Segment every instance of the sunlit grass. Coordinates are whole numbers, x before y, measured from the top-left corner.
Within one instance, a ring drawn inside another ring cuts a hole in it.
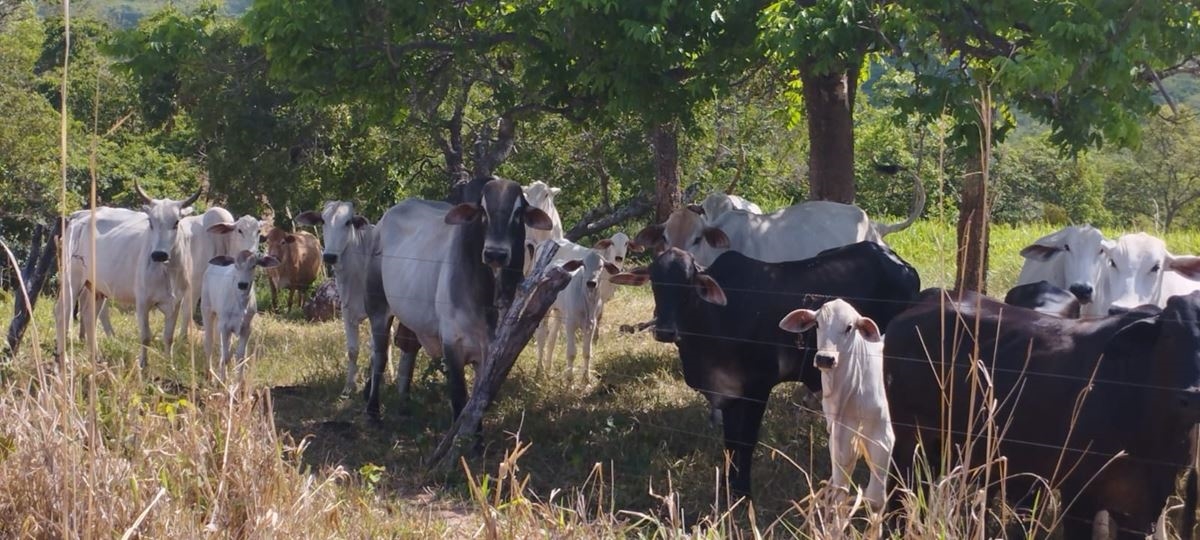
[[[617,327],[649,319],[654,303],[647,289],[622,288],[607,311],[593,361],[594,381],[587,387],[565,383],[562,345],[549,374],[536,375],[536,348],[526,348],[485,421],[484,454],[467,462],[470,473],[431,474],[422,463],[451,422],[443,375],[422,353],[409,403],[399,403],[389,374],[381,427],[364,422],[361,395],[342,397],[346,358],[341,322],[307,323],[294,314],[261,313],[255,323],[245,381],[231,402],[227,390],[208,380],[200,332],[178,344],[169,360],[158,351],[161,316],[151,318],[156,337],[148,373],[140,377],[135,368],[138,348],[132,314],[113,311],[116,336],[99,340],[103,363],[94,371],[76,343],[72,370],[52,365],[52,298],[42,298],[34,320],[43,342],[30,345],[6,368],[0,410],[9,420],[0,435],[0,535],[119,537],[149,507],[137,530],[145,537],[192,537],[208,527],[222,536],[387,537],[531,536],[674,536],[685,531],[704,537],[738,536],[749,529],[786,536],[821,536],[831,517],[816,491],[828,476],[826,432],[821,416],[802,407],[800,384],[782,384],[772,394],[754,467],[755,515],[713,513],[722,456],[721,432],[709,426],[707,402],[683,382],[675,348],[654,342],[648,334],[621,334]],[[923,287],[950,285],[954,270],[954,227],[923,222],[886,240],[921,272]],[[1019,249],[1052,227],[993,227],[991,291],[1001,294],[1014,280],[1020,264]],[[1200,235],[1188,233],[1167,237],[1173,251],[1190,254],[1200,248]],[[369,338],[362,325],[359,388],[369,368]],[[52,378],[40,380],[31,348],[39,349]],[[88,381],[97,383],[94,423]],[[970,524],[956,523],[944,531],[968,531]]]

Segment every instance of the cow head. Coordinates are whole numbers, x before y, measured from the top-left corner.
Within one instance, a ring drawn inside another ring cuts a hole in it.
[[[561,192],[561,188],[554,188],[541,181],[536,181],[522,188],[523,193],[528,203],[547,212],[553,207],[554,201],[554,197]]]
[[[1100,231],[1089,225],[1067,227],[1043,237],[1021,250],[1020,254],[1028,260],[1048,261],[1056,257],[1061,258],[1063,272],[1064,286],[1083,304],[1091,303],[1106,262],[1105,250],[1113,246],[1113,242],[1105,239]]]
[[[1106,249],[1107,263],[1102,279],[1106,298],[1111,305],[1120,308],[1131,308],[1148,303],[1160,304],[1164,272],[1176,272],[1190,279],[1200,279],[1200,257],[1184,256],[1175,256],[1169,253],[1164,242],[1160,239],[1144,233],[1123,234],[1111,247]]]
[[[482,222],[484,233],[481,257],[483,263],[498,271],[503,268],[522,267],[524,255],[525,227],[541,230],[551,230],[553,225],[549,216],[542,210],[532,205],[525,199],[520,185],[509,180],[497,178],[486,183],[482,190],[480,202],[469,202],[458,204],[446,214],[445,223],[455,225]]]
[[[694,254],[704,247],[703,243],[712,248],[725,249],[730,248],[730,241],[727,235],[719,228],[708,226],[702,216],[703,210],[697,206],[694,205],[673,211],[665,223],[646,227],[635,236],[635,243],[644,246],[652,246],[658,251],[670,248],[676,248],[688,251]]]
[[[879,343],[882,339],[877,325],[872,319],[862,316],[848,303],[841,299],[834,299],[821,306],[818,310],[798,309],[791,312],[779,322],[779,327],[786,331],[799,334],[817,328],[817,350],[814,360],[815,366],[823,370],[832,370],[838,368],[841,352],[856,353],[864,350],[862,342]]]
[[[1152,422],[1164,422],[1172,437],[1185,438],[1190,427],[1200,420],[1200,290],[1189,294],[1170,297],[1160,312],[1156,313],[1154,309],[1138,308],[1122,316],[1123,327],[1106,343],[1105,358],[1126,358],[1133,369],[1150,371],[1146,391],[1154,403],[1146,407]]]
[[[589,295],[594,295],[604,272],[606,272],[611,275],[620,273],[620,269],[615,265],[605,260],[601,253],[594,249],[588,251],[581,261],[582,265],[579,270],[584,285]]]
[[[609,238],[598,241],[592,248],[600,251],[605,260],[613,262],[619,266],[623,264],[631,243],[629,238],[624,232],[617,232]]]
[[[201,190],[181,202],[168,199],[152,199],[135,180],[134,185],[136,193],[146,202],[142,210],[148,215],[149,229],[147,239],[149,247],[149,257],[152,262],[165,263],[170,261],[171,254],[176,251],[176,239],[180,220],[193,212],[192,206],[200,195]]]
[[[261,231],[266,227],[266,223],[248,215],[243,216],[233,223],[218,223],[208,227],[207,232],[225,236],[232,247],[230,253],[238,253],[245,250],[257,253],[261,237]]]
[[[234,281],[236,287],[244,296],[248,297],[254,281],[254,272],[257,267],[270,268],[278,266],[280,261],[271,255],[260,255],[248,250],[243,250],[235,257],[224,255],[217,256],[209,260],[210,265],[226,267],[232,265],[234,269]]]
[[[296,224],[311,226],[324,225],[322,232],[324,248],[322,258],[325,264],[336,265],[347,247],[361,230],[369,224],[365,217],[355,214],[353,203],[340,201],[330,201],[325,203],[322,212],[306,211],[296,216],[293,220]]]
[[[620,285],[644,285],[647,281],[651,282],[655,300],[655,339],[661,342],[675,343],[681,339],[678,327],[679,314],[696,297],[706,302],[724,306],[727,301],[726,295],[718,283],[699,267],[690,253],[677,248],[668,248],[657,256],[648,268],[639,268],[611,276],[610,282]]]

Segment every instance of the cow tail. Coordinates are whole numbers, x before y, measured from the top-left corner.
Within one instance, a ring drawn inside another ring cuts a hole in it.
[[[908,217],[904,221],[892,224],[884,225],[877,225],[877,233],[880,239],[886,235],[904,230],[908,228],[919,218],[923,211],[926,201],[926,192],[918,170],[911,171],[914,181],[914,193]]]

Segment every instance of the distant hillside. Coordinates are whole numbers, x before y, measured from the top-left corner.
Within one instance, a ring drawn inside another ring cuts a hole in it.
[[[185,11],[189,11],[202,4],[204,0],[76,0],[71,3],[73,16],[89,16],[104,20],[119,28],[128,28],[137,24],[140,19],[170,5]],[[219,3],[224,6],[225,12],[235,16],[240,15],[248,9],[253,0],[220,0]],[[38,7],[42,16],[52,16],[58,14],[61,8],[43,3]]]

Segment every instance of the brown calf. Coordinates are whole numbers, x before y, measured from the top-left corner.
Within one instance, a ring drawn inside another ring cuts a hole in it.
[[[271,294],[271,309],[275,309],[278,289],[288,289],[287,310],[293,309],[295,302],[295,292],[300,291],[302,295],[316,279],[321,269],[321,249],[318,239],[313,235],[306,232],[290,233],[278,228],[273,228],[266,234],[267,253],[280,261],[279,266],[267,270]]]

